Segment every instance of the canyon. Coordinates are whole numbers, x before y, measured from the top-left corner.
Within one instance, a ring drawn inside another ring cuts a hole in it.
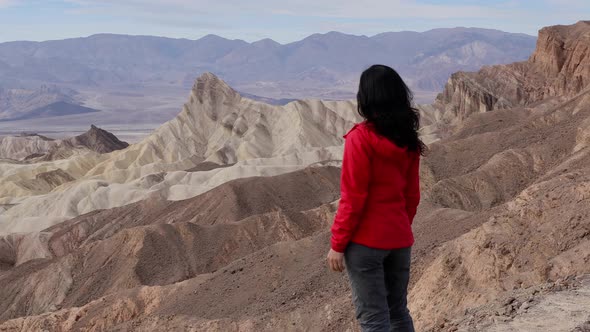
[[[0,276],[0,331],[149,331],[357,331],[346,275],[328,271],[324,257],[329,247],[329,229],[338,204],[343,135],[360,119],[353,101],[299,100],[283,105],[272,105],[244,97],[218,77],[208,72],[198,77],[180,113],[139,142],[129,145],[94,126],[88,135],[56,142],[42,136],[15,137],[0,142]],[[418,331],[589,331],[590,320],[590,142],[590,21],[581,21],[573,25],[541,28],[535,51],[527,61],[484,67],[477,72],[455,72],[432,104],[420,106],[423,137],[429,146],[420,166],[422,199],[414,225],[415,238],[409,304]],[[9,147],[17,139],[25,141],[26,149]],[[53,145],[60,145],[60,153],[51,153]]]

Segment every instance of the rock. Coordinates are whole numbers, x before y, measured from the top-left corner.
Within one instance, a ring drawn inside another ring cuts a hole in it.
[[[512,304],[515,300],[515,298],[513,297],[508,297],[504,302],[505,307],[507,305],[508,305]]]
[[[522,304],[519,309],[521,311],[525,311],[529,308],[531,307],[531,303],[529,302],[526,302],[522,303]]]
[[[433,106],[444,120],[444,125],[437,128],[431,127],[429,131],[443,137],[449,134],[447,123],[460,125],[473,115],[498,110],[530,105],[552,96],[571,97],[582,91],[590,85],[590,58],[586,55],[590,53],[590,38],[587,33],[590,21],[580,21],[572,26],[554,26],[541,29],[535,51],[528,61],[511,64],[485,67],[478,72],[459,72],[452,75],[445,86],[443,93],[439,94]]]

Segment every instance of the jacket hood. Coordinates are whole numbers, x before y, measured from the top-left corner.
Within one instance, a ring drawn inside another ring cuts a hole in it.
[[[357,124],[349,131],[349,133],[354,130],[358,130],[362,131],[364,137],[369,143],[374,153],[379,156],[386,159],[391,158],[398,158],[402,155],[406,155],[408,151],[407,147],[400,147],[393,142],[387,138],[383,136],[378,134],[375,129],[371,125],[366,122],[361,123]],[[347,133],[344,137],[345,137],[349,134]]]

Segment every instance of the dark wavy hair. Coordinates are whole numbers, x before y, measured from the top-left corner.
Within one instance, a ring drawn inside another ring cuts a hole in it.
[[[361,74],[358,93],[357,94],[358,112],[369,124],[373,126],[378,134],[387,138],[401,148],[406,146],[409,150],[424,154],[426,150],[426,146],[421,140],[418,133],[420,116],[418,110],[412,106],[413,95],[398,73],[393,69],[384,65],[373,65]]]

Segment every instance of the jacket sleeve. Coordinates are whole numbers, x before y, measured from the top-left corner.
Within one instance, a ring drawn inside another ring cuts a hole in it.
[[[332,231],[331,244],[332,249],[338,252],[344,252],[358,225],[361,219],[366,199],[368,195],[368,191],[370,176],[370,146],[366,136],[362,129],[354,128],[345,136],[345,142],[341,178],[341,197],[336,215],[331,231]]]
[[[408,180],[405,191],[406,207],[406,211],[411,224],[412,224],[420,201],[420,186],[419,177],[420,157],[420,153],[413,153],[411,161],[409,166],[407,178]]]

